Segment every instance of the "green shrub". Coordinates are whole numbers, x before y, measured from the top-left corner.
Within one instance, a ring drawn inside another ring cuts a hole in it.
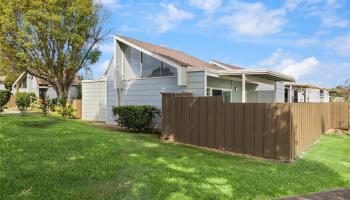
[[[48,102],[48,107],[52,112],[56,111],[55,108],[58,107],[63,107],[67,104],[68,100],[67,98],[56,98],[52,99],[49,99]]]
[[[3,108],[7,103],[10,99],[11,95],[10,91],[6,90],[0,90],[0,113],[3,112]]]
[[[49,99],[45,98],[40,100],[41,102],[40,108],[44,115],[45,117],[47,115],[48,107],[49,109],[48,104],[48,100]]]
[[[64,118],[70,119],[74,119],[75,118],[75,114],[76,110],[73,106],[72,102],[66,102],[65,105],[58,105],[55,107],[55,111]]]
[[[24,111],[27,110],[28,107],[30,107],[31,99],[31,94],[27,93],[23,93],[19,92],[20,93],[16,93],[16,103],[17,107],[20,111]]]
[[[153,106],[149,106],[145,105],[146,106],[121,106],[113,107],[113,113],[116,118],[117,118],[117,122],[123,127],[139,132],[142,132],[149,127],[152,120],[156,115],[160,116],[160,110],[157,108]]]
[[[58,99],[56,98],[52,99],[49,99],[48,102],[48,107],[50,110],[50,111],[54,112],[55,111],[55,107],[58,106]]]

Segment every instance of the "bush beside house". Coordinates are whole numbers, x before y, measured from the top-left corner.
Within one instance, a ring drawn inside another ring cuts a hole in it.
[[[123,127],[132,130],[139,132],[143,132],[145,129],[149,128],[153,118],[157,116],[160,116],[160,110],[153,106],[149,106],[145,105],[143,106],[121,106],[113,107],[113,113],[116,118],[117,118],[117,122]]]
[[[6,90],[0,90],[0,113],[3,112],[3,108],[7,103],[10,99],[11,94],[10,91]]]
[[[16,94],[16,105],[18,109],[18,110],[22,111],[26,111],[28,107],[30,107],[31,102],[31,98],[32,94],[28,93],[20,93],[20,92]]]

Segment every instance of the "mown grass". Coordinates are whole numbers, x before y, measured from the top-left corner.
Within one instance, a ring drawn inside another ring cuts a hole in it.
[[[257,160],[217,153],[190,147],[162,142],[154,135],[146,135],[118,132],[95,127],[76,121],[63,120],[55,117],[43,117],[39,115],[19,116],[0,116],[0,199],[182,199],[270,199],[292,195],[301,194],[339,188],[350,187],[350,136],[325,136],[301,159],[291,164]]]

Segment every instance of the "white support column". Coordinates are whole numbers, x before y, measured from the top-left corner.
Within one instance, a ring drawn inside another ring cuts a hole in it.
[[[293,92],[292,85],[290,85],[289,88],[288,98],[288,102],[291,103],[293,102],[293,98],[292,100],[293,96]]]
[[[242,103],[246,103],[247,102],[246,97],[246,74],[242,74]]]

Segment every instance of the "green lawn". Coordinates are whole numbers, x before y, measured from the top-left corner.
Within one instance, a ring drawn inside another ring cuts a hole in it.
[[[305,157],[292,164],[261,161],[217,153],[179,145],[165,143],[153,135],[144,135],[118,132],[95,127],[76,121],[71,121],[50,117],[45,118],[38,115],[28,116],[0,116],[0,199],[182,199],[267,199],[339,188],[350,187],[350,136],[337,137],[333,136],[326,136],[321,139],[320,143],[312,148]]]

